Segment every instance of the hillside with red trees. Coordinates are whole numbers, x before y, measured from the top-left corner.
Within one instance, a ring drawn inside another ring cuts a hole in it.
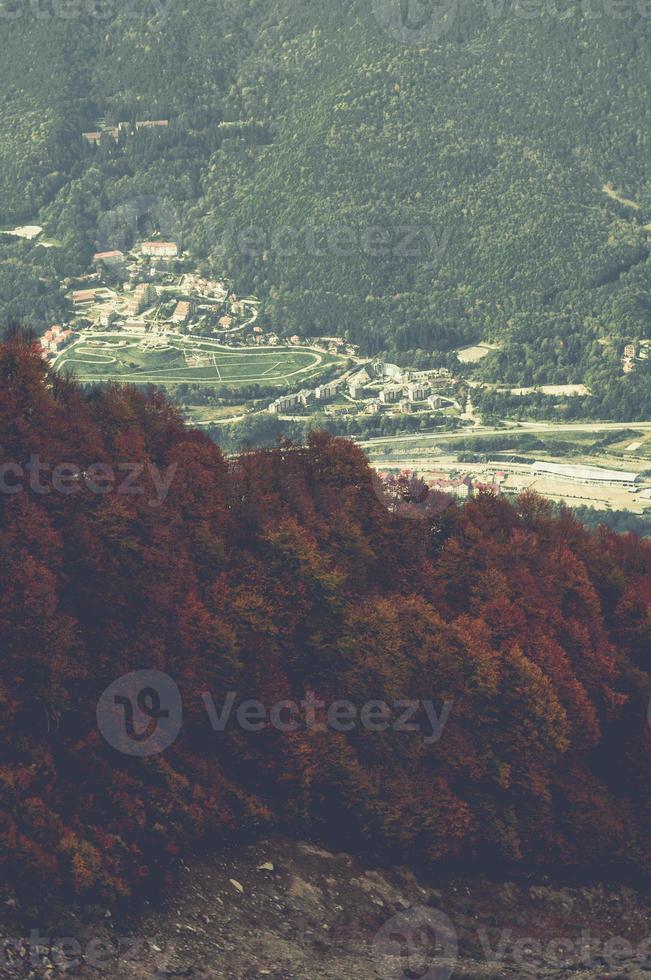
[[[405,512],[383,497],[363,452],[349,442],[316,433],[306,447],[284,446],[227,459],[205,435],[189,430],[162,395],[113,386],[88,393],[49,373],[35,349],[14,339],[0,348],[0,758],[0,890],[21,895],[74,894],[87,901],[126,898],[161,882],[172,857],[194,845],[280,827],[425,866],[435,862],[648,873],[651,868],[651,748],[649,732],[651,543],[583,528],[568,511],[557,518],[546,501],[526,495],[514,503],[487,495],[467,503]],[[396,702],[427,698],[452,705],[441,739],[429,741],[413,731],[331,730],[325,726],[250,732],[235,724],[214,732],[202,696],[208,691],[219,707],[230,692],[267,704],[302,699]],[[117,677],[143,669],[163,671],[178,685],[183,701],[182,730],[167,750],[141,758],[117,751],[97,728],[97,701]],[[139,468],[130,489],[112,486],[99,473],[125,472]],[[174,474],[164,494],[151,474]],[[55,490],[49,468],[65,463]]]

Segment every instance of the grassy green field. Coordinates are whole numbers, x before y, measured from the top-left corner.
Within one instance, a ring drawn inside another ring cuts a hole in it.
[[[304,348],[226,348],[212,341],[198,338],[175,338],[153,347],[151,336],[139,337],[116,334],[99,338],[84,337],[59,357],[55,364],[57,371],[71,371],[79,381],[118,381],[136,383],[180,384],[185,383],[236,386],[254,384],[276,386],[313,381],[338,359],[331,356]]]

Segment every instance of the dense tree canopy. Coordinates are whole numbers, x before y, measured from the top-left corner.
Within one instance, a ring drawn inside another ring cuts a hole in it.
[[[532,5],[460,2],[448,30],[403,43],[378,23],[379,2],[328,3],[198,0],[192,4],[131,4],[97,17],[78,9],[74,18],[33,16],[26,4],[19,17],[4,19],[0,48],[3,144],[0,150],[0,227],[37,218],[58,245],[54,259],[40,245],[13,245],[0,268],[0,316],[48,316],[58,298],[49,267],[83,270],[116,209],[150,194],[206,271],[231,274],[240,290],[255,290],[275,328],[286,334],[345,333],[366,351],[442,353],[479,338],[503,341],[504,349],[483,364],[486,376],[519,384],[591,382],[599,386],[621,375],[608,342],[646,335],[649,321],[649,100],[646,86],[650,27],[641,4],[582,6]],[[146,131],[94,148],[83,144],[81,133],[103,123],[169,117],[167,131]],[[34,273],[51,298],[34,297]]]
[[[0,715],[0,888],[35,894],[71,887],[84,901],[128,895],[160,879],[172,855],[204,836],[213,841],[272,823],[391,853],[394,860],[429,862],[457,860],[649,872],[649,747],[651,546],[632,535],[587,530],[572,516],[531,495],[510,503],[485,495],[461,508],[421,493],[408,481],[384,491],[360,450],[342,439],[315,433],[306,448],[285,445],[228,459],[204,435],[188,430],[162,396],[114,386],[88,393],[48,373],[37,353],[21,340],[0,347]],[[246,731],[236,725],[212,732],[200,696],[208,691],[219,706],[230,691],[270,706],[284,699],[365,702],[431,699],[439,712],[447,701],[451,712],[438,742],[413,732],[316,729]],[[141,758],[123,754],[101,736],[95,719],[99,697],[118,677],[143,668],[164,671],[180,687],[185,710],[179,737],[164,752]],[[130,493],[88,481],[98,466],[144,466]],[[153,474],[172,474],[167,493],[158,494]],[[54,490],[52,467],[64,463],[61,488]]]

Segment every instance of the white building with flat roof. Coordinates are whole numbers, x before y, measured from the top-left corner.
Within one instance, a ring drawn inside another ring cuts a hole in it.
[[[543,461],[537,461],[532,464],[532,469],[534,476],[548,477],[581,484],[600,484],[604,486],[621,487],[634,487],[637,479],[637,474],[632,472],[606,469],[601,467],[566,465]]]
[[[284,411],[301,404],[301,396],[298,394],[289,394],[278,398],[268,406],[268,411],[272,414],[278,414]]]
[[[143,242],[141,248],[141,252],[143,256],[155,258],[174,258],[178,255],[179,249],[178,244],[174,242]]]
[[[422,401],[426,399],[430,391],[429,385],[422,383],[409,384],[407,391],[408,397],[410,401]]]
[[[348,387],[348,391],[351,398],[356,399],[361,399],[365,392],[364,386],[355,382],[351,382]]]
[[[315,397],[317,401],[326,401],[335,397],[338,392],[338,383],[332,382],[315,387]]]
[[[379,394],[380,401],[386,404],[399,402],[403,396],[404,388],[402,385],[388,385]]]

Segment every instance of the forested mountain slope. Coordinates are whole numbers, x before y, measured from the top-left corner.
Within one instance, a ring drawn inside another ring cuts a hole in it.
[[[407,506],[407,486],[397,497],[383,492],[360,449],[325,433],[313,433],[308,446],[253,452],[228,461],[207,437],[184,426],[174,409],[160,396],[112,386],[85,393],[59,376],[49,377],[37,350],[14,340],[0,349],[0,645],[0,901],[15,892],[32,897],[55,891],[93,903],[127,896],[161,881],[173,857],[205,837],[213,844],[279,826],[424,867],[450,865],[568,869],[624,875],[649,873],[649,629],[651,546],[635,537],[588,531],[567,511],[555,517],[550,503],[529,495],[511,503],[485,494],[462,508],[436,497]],[[219,729],[206,708],[206,695],[219,715],[232,692],[237,706],[258,699],[267,712],[284,701],[314,702],[314,716],[247,728],[235,715]],[[391,727],[335,725],[329,709],[343,697],[359,713],[370,702],[390,704]],[[147,692],[137,724],[106,725],[107,713]],[[147,689],[134,688],[133,671],[147,671]],[[404,707],[416,699],[417,710],[404,729]],[[435,732],[426,703],[445,721]]]
[[[58,275],[84,267],[116,208],[147,195],[207,268],[230,273],[242,288],[256,290],[278,329],[292,333],[344,332],[368,351],[444,350],[482,337],[507,341],[506,350],[486,363],[485,371],[528,383],[583,380],[587,371],[599,372],[605,336],[645,336],[649,319],[650,123],[647,97],[650,22],[638,2],[625,6],[539,3],[526,6],[457,0],[444,18],[420,24],[410,7],[405,13],[412,30],[387,28],[385,15],[397,12],[387,0],[355,0],[351,3],[256,2],[169,4],[114,7],[108,17],[34,18],[25,7],[2,23],[0,80],[3,84],[0,225],[37,218],[62,248],[2,244],[0,298],[4,315],[36,319],[62,302],[55,286]],[[143,132],[118,146],[84,147],[80,134],[98,122],[169,117],[169,132]],[[624,204],[603,190],[607,184],[631,204]]]

